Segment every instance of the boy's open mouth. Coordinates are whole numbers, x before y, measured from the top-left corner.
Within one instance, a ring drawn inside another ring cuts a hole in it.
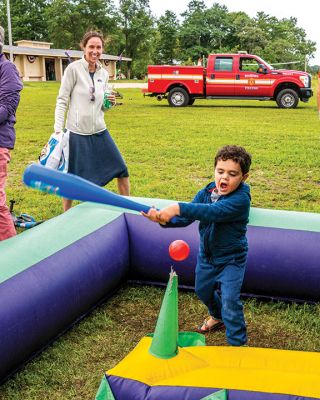
[[[225,183],[220,183],[220,189],[222,189],[222,190],[227,188],[227,184]]]

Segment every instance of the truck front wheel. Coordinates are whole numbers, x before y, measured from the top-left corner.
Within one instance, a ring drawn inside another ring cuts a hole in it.
[[[281,108],[296,108],[298,104],[299,100],[299,99],[298,95],[296,91],[292,89],[282,89],[278,94],[276,98],[277,105]]]
[[[182,88],[177,87],[170,90],[168,96],[168,101],[170,105],[170,106],[177,107],[183,107],[188,105],[190,100],[190,97],[186,90]]]

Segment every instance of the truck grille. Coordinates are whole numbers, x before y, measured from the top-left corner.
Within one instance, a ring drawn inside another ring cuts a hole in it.
[[[308,88],[311,88],[311,76],[312,75],[308,74]]]

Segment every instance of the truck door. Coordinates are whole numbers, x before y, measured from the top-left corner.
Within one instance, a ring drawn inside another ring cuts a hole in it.
[[[234,96],[234,88],[235,72],[233,71],[234,67],[234,60],[232,56],[216,56],[213,63],[208,64],[206,83],[206,96]]]
[[[274,79],[270,73],[267,69],[261,69],[261,61],[253,57],[247,56],[239,56],[239,69],[236,74],[235,87],[235,96],[262,97],[260,96],[272,97],[272,84]]]

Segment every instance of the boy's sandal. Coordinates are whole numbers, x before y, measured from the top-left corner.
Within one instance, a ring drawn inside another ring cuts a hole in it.
[[[197,331],[200,333],[204,334],[215,331],[223,329],[225,327],[223,322],[221,321],[218,322],[211,326],[208,325],[208,322],[211,317],[210,316],[206,318],[202,324],[197,327]],[[204,326],[205,328],[203,329],[202,327]]]

